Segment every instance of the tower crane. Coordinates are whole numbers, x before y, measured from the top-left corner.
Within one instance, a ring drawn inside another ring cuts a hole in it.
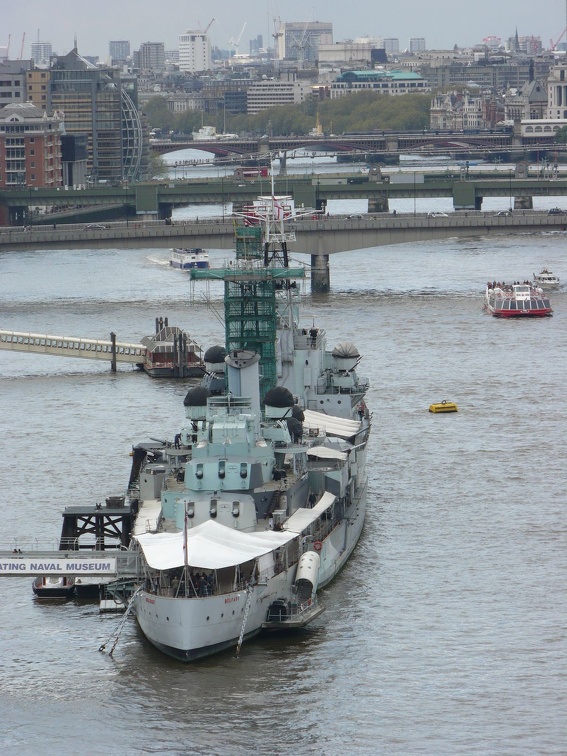
[[[298,61],[303,62],[305,58],[306,37],[309,26],[311,22],[311,16],[305,25],[300,41],[296,45],[299,51],[298,56]]]
[[[559,43],[567,32],[567,24],[566,26],[563,30],[560,35],[556,40],[550,39],[550,50],[554,51]],[[566,25],[567,23],[567,0],[566,1]]]
[[[206,34],[211,26],[215,20],[215,18],[213,17],[203,32],[204,36]]]
[[[559,43],[560,43],[564,36],[567,31],[567,26],[562,32],[560,36],[554,41],[553,39],[550,39],[550,50],[554,51]]]
[[[228,40],[229,50],[229,55],[232,48],[234,48],[234,55],[238,54],[239,45],[244,31],[247,24],[247,22],[244,22],[243,26],[237,39],[236,40],[232,37]]]

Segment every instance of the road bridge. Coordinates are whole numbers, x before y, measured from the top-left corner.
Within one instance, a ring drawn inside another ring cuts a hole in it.
[[[567,215],[550,215],[543,211],[519,210],[507,216],[466,210],[453,213],[446,217],[431,217],[426,214],[370,214],[355,218],[336,217],[317,214],[306,220],[298,220],[290,225],[290,229],[295,231],[297,241],[290,252],[311,255],[311,286],[313,291],[324,293],[330,290],[329,256],[334,253],[393,244],[405,244],[454,237],[477,237],[501,234],[529,233],[540,230],[566,230]],[[82,227],[70,228],[33,227],[29,232],[0,231],[0,250],[79,249],[197,247],[232,250],[234,246],[233,218],[219,218],[199,221],[149,225],[120,223],[110,224],[107,228],[85,231]]]

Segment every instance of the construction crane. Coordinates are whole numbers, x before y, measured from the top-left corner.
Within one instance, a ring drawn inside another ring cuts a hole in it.
[[[562,32],[560,36],[554,41],[553,39],[550,39],[550,50],[554,51],[559,43],[560,43],[567,31],[567,26]]]
[[[303,62],[305,59],[305,47],[307,46],[306,37],[309,25],[310,25],[313,14],[311,14],[310,18],[306,23],[301,37],[299,42],[295,46],[299,49],[298,56],[298,61]]]
[[[232,57],[230,54],[232,48],[234,48],[234,55],[238,54],[239,45],[244,31],[247,24],[247,22],[244,22],[243,26],[237,40],[232,37],[228,40],[229,50],[229,56]]]
[[[213,17],[203,32],[204,35],[207,35],[206,34],[215,20]]]
[[[567,32],[567,24],[566,26],[563,30],[560,35],[556,40],[550,39],[550,50],[554,51]],[[567,23],[567,0],[566,1],[566,25]]]
[[[24,32],[22,36],[22,40],[20,49],[19,60],[22,60],[23,56],[25,39],[26,35],[26,32]]]

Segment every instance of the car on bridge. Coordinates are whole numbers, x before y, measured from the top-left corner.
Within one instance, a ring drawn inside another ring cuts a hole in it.
[[[90,223],[86,225],[85,224],[84,230],[104,230],[108,228],[106,225],[98,223]]]
[[[548,214],[551,215],[559,215],[564,214],[565,211],[558,207],[555,207],[548,210]]]
[[[447,213],[441,212],[428,212],[427,215],[428,218],[445,217],[449,217]]]

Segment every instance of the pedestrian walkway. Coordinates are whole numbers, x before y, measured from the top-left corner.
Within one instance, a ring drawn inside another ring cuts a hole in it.
[[[144,363],[147,349],[140,343],[115,342],[95,339],[20,332],[4,330],[0,330],[0,350],[19,351],[61,356],[111,361],[114,355],[116,362],[138,364]]]

